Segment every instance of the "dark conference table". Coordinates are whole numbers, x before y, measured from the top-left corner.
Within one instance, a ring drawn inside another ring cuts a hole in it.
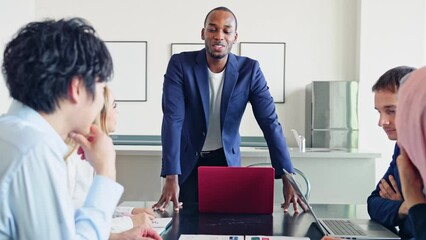
[[[278,205],[274,206],[274,213],[269,215],[251,214],[215,214],[199,213],[196,205],[192,206],[186,206],[178,213],[174,213],[170,210],[161,214],[163,216],[173,216],[172,224],[162,233],[163,240],[172,240],[179,239],[180,234],[201,234],[224,235],[255,235],[278,236],[287,236],[308,237],[312,240],[321,239],[322,235],[315,223],[311,213],[309,212],[305,213],[295,214],[291,211],[285,215],[283,209]],[[318,217],[327,218],[348,218],[369,219],[365,205],[333,204],[311,204]],[[120,205],[123,206],[146,207],[152,206],[153,202],[125,202]]]

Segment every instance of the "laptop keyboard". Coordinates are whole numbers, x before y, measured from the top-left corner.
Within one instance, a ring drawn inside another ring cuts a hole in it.
[[[334,235],[350,235],[357,236],[355,235],[361,236],[365,236],[366,234],[360,227],[354,224],[348,220],[328,219],[322,219],[323,222],[333,231]]]

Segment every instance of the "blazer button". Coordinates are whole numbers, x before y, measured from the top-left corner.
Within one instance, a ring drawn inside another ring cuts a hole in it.
[[[200,156],[199,155],[199,153],[197,152],[195,152],[196,157]]]
[[[206,134],[207,133],[203,132],[203,136],[206,136]]]

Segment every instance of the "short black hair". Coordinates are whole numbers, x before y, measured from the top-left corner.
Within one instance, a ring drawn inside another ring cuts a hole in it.
[[[407,66],[398,66],[387,71],[379,78],[373,86],[372,89],[373,92],[381,90],[387,90],[393,93],[397,92],[401,83],[401,81],[403,77],[415,70],[416,70],[416,68]]]
[[[237,24],[237,19],[235,15],[229,8],[222,6],[218,7],[217,7],[208,12],[208,13],[205,18],[204,23],[204,27],[206,27],[207,19],[212,12],[215,11],[225,11],[231,13],[235,21],[235,30],[237,30],[238,22]]]
[[[2,70],[11,97],[36,110],[46,113],[51,113],[55,111],[60,99],[66,99],[68,95],[68,88],[73,77],[82,77],[88,92],[94,99],[95,95],[95,85],[96,81],[100,82],[109,81],[113,71],[113,65],[111,56],[104,42],[97,37],[94,28],[81,18],[70,18],[72,19],[48,20],[37,22],[32,22],[21,28],[10,42],[6,45]]]

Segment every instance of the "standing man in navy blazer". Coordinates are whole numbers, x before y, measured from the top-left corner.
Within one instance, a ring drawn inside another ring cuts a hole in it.
[[[297,203],[301,202],[294,190],[284,177],[283,168],[292,173],[293,169],[285,139],[275,109],[274,102],[258,62],[249,58],[237,56],[231,53],[231,48],[237,40],[237,20],[232,11],[224,7],[219,7],[210,11],[205,18],[204,27],[201,31],[201,37],[205,42],[205,50],[176,54],[171,57],[164,79],[162,104],[163,110],[162,137],[162,165],[161,176],[166,178],[161,197],[158,202],[154,205],[154,209],[165,209],[172,200],[175,211],[180,209],[183,203],[198,202],[198,166],[240,166],[240,141],[239,128],[247,103],[251,103],[255,117],[264,134],[268,146],[271,159],[277,178],[282,178],[284,185],[283,192],[285,200],[282,206],[286,212],[290,204],[297,210]],[[306,207],[301,203],[302,209]]]

